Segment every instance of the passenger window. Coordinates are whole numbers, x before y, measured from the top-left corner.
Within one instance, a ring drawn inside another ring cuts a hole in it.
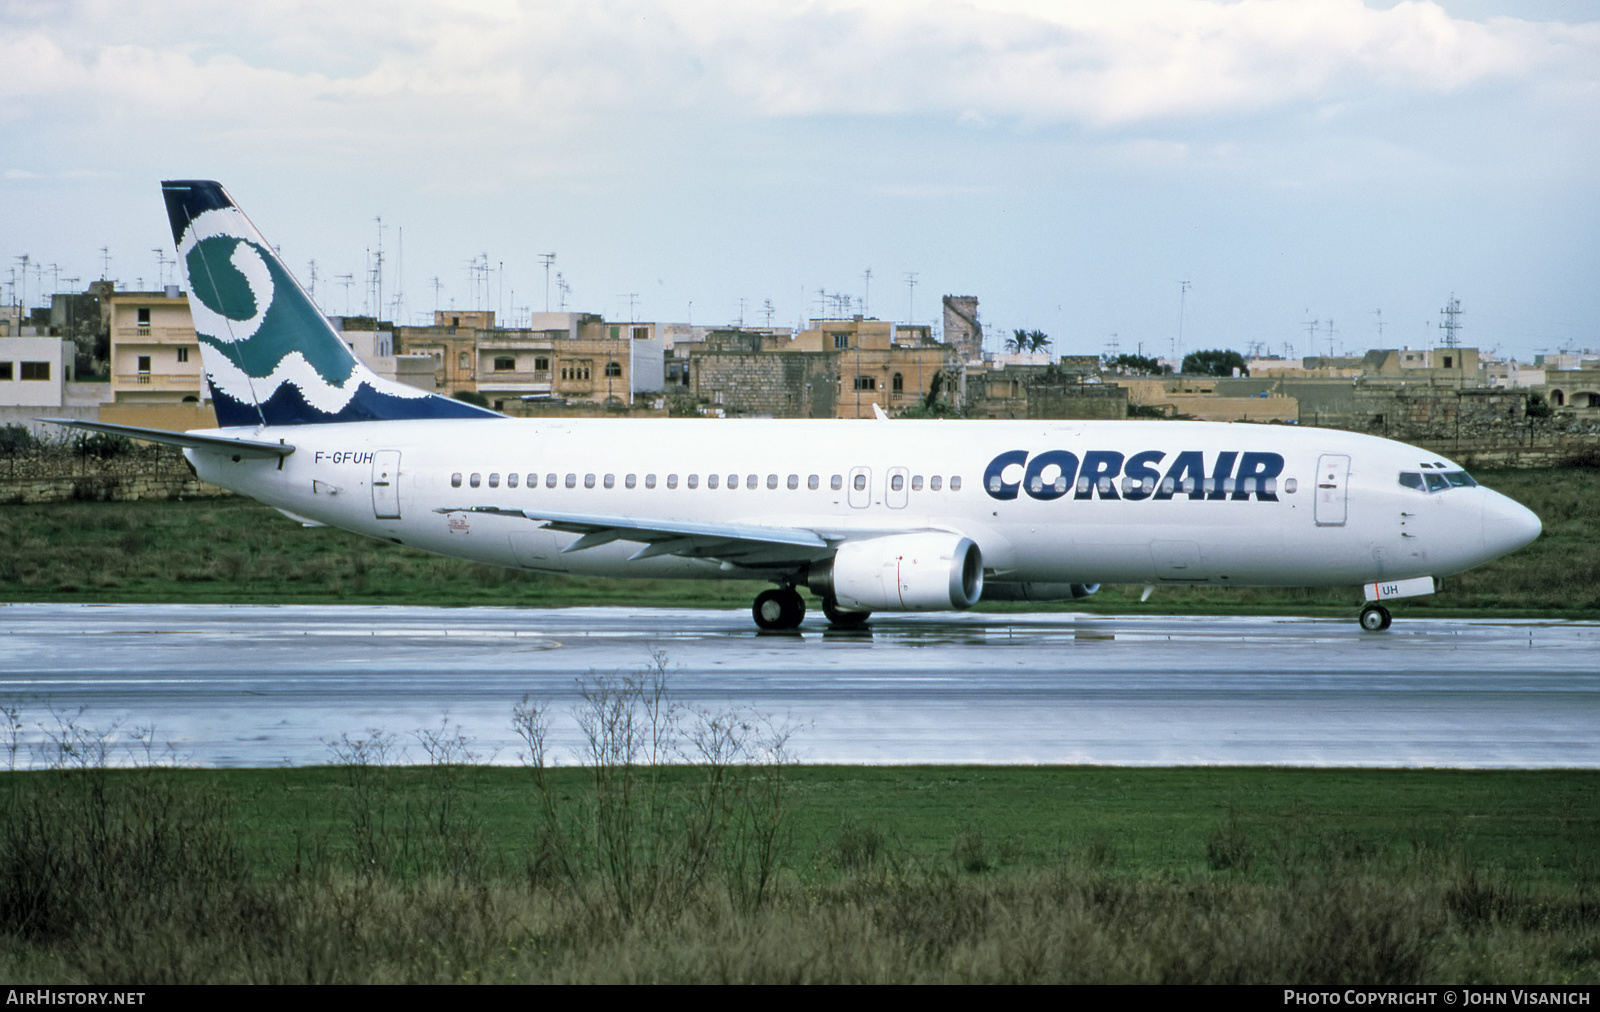
[[[1277,481],[1275,478],[1266,478],[1264,481],[1264,489],[1267,494],[1272,495],[1276,495]]]
[[[450,482],[452,488],[461,488],[463,475],[459,472],[457,472],[452,474]]]
[[[923,487],[923,476],[917,475],[912,477],[911,487],[912,491],[921,491]]]
[[[941,491],[942,477],[937,475],[930,477],[929,484],[930,491],[936,492]]]
[[[777,474],[770,474],[767,479],[767,489],[777,489],[779,480]],[[795,477],[791,476],[791,481],[793,481]]]
[[[669,489],[676,489],[678,482],[677,474],[669,474],[666,479],[666,487]]]
[[[707,475],[706,484],[708,489],[718,489],[720,482],[720,476],[716,474]],[[693,476],[691,476],[691,487],[693,487]]]
[[[548,473],[546,477],[546,488],[555,488],[557,485],[558,476],[554,473]]]
[[[950,491],[955,492],[961,490],[962,482],[960,476],[951,476],[949,483],[949,487]]]
[[[697,474],[691,474],[687,476],[686,483],[687,488],[694,489],[698,487],[699,480]]]
[[[603,485],[606,489],[610,489],[614,487],[615,483],[615,479],[614,474],[609,474],[609,473],[604,476]]]
[[[792,474],[787,477],[787,488],[791,490],[796,490],[799,486],[799,475]]]
[[[1097,486],[1098,492],[1103,496],[1109,494],[1112,490],[1113,483],[1111,477],[1103,476],[1098,479]]]
[[[818,475],[813,474],[808,476],[807,483],[808,490],[817,490],[820,485],[820,480]]]
[[[491,473],[488,477],[488,487],[493,488],[498,488],[500,483],[500,477],[499,473]]]
[[[739,477],[735,474],[728,475],[728,488],[732,490],[739,488]],[[756,475],[750,475],[748,482],[748,487],[754,488],[757,483]]]
[[[1296,492],[1298,486],[1297,479],[1289,478],[1284,481],[1284,490],[1286,494],[1292,494]]]
[[[506,476],[506,484],[508,488],[514,488],[518,487],[519,481],[519,475],[515,473],[511,473]]]
[[[1170,477],[1165,477],[1161,482],[1160,488],[1161,492],[1170,495],[1176,490],[1176,480]]]
[[[624,483],[626,488],[631,489],[636,488],[636,475],[632,474],[626,475]]]
[[[1421,491],[1424,490],[1424,486],[1421,474],[1414,472],[1402,472],[1399,477],[1399,483],[1401,486]]]
[[[1090,480],[1086,477],[1079,477],[1076,482],[1074,490],[1078,493],[1087,493],[1090,488]]]
[[[841,490],[843,486],[843,480],[841,475],[834,474],[830,480],[830,488],[835,491]]]
[[[652,473],[645,475],[645,485],[646,489],[654,489],[656,486],[656,476]]]
[[[891,477],[891,489],[898,492],[904,489],[904,475],[896,474]]]
[[[469,487],[476,488],[480,487],[481,477],[479,473],[472,473],[469,478]]]
[[[567,473],[565,480],[565,486],[570,489],[576,487],[577,481],[577,477],[575,473]]]
[[[856,474],[853,479],[853,486],[856,491],[862,491],[866,489],[867,485],[867,479],[865,474]]]
[[[526,480],[526,487],[530,489],[536,488],[538,485],[538,475],[535,473],[528,473]]]
[[[595,475],[592,473],[587,473],[584,478],[584,487],[587,489],[592,489],[595,485]]]
[[[1197,491],[1197,480],[1191,477],[1183,479],[1182,487],[1182,491],[1187,494],[1192,494]]]

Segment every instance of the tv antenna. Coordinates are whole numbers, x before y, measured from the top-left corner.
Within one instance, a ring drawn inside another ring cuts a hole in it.
[[[550,312],[550,281],[551,269],[556,257],[556,252],[537,254],[544,269],[545,281],[545,311]]]
[[[1189,280],[1180,281],[1180,309],[1177,334],[1173,351],[1173,359],[1179,359],[1184,345],[1183,341],[1186,301],[1186,293],[1192,286]]]

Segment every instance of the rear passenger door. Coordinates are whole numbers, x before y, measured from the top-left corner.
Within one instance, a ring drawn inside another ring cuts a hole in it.
[[[401,517],[399,497],[399,475],[400,451],[383,450],[375,452],[372,473],[372,495],[375,517],[379,519],[397,519]]]

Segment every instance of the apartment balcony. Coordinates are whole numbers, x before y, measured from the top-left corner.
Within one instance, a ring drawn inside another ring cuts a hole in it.
[[[506,388],[536,385],[550,386],[553,378],[552,370],[479,370],[479,389],[493,388]]]
[[[481,393],[549,394],[553,390],[549,371],[540,373],[495,373],[477,383],[476,389]]]
[[[193,326],[157,326],[136,324],[116,326],[112,331],[112,343],[117,344],[198,345],[198,339]]]
[[[113,376],[113,388],[146,391],[169,391],[199,394],[202,388],[202,377],[197,374],[188,375],[145,372],[119,373]]]

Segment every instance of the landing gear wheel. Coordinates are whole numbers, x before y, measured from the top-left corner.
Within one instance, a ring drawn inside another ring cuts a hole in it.
[[[839,608],[836,600],[831,594],[823,597],[822,605],[823,610],[831,625],[842,628],[857,628],[865,624],[872,612],[866,611],[844,611]]]
[[[1391,626],[1392,616],[1388,609],[1380,605],[1374,604],[1369,604],[1360,612],[1359,623],[1363,631],[1372,632],[1387,630]]]
[[[805,604],[799,593],[791,588],[780,588],[765,591],[756,597],[752,610],[753,618],[760,629],[768,631],[789,630],[799,626],[805,615]]]

